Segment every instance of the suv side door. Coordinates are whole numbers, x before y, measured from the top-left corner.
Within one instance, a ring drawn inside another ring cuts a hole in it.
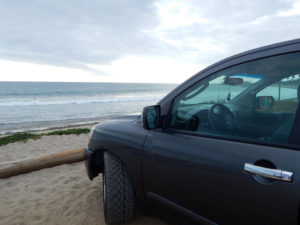
[[[300,72],[300,52],[269,57],[239,64],[210,75],[189,87],[180,94],[174,98],[165,130],[153,130],[149,132],[144,145],[143,166],[143,180],[144,188],[148,201],[168,206],[198,222],[208,224],[297,224],[299,214],[300,184],[300,168],[299,164],[300,160],[299,143],[294,137],[296,128],[295,121],[299,121],[298,114],[299,99],[295,99],[296,106],[290,107],[294,99],[290,100],[287,107],[277,107],[277,102],[269,103],[270,96],[256,96],[264,88],[289,76],[287,74],[298,76]],[[286,173],[290,179],[289,182],[271,179],[263,176],[247,173],[252,169],[270,169]],[[274,114],[282,114],[282,120],[273,119],[274,126],[267,125],[256,115],[261,115],[263,110],[276,118]],[[289,91],[295,83],[292,79],[285,82],[285,92]],[[233,84],[238,78],[243,79],[243,86],[239,87]],[[228,78],[229,87],[221,83]],[[276,111],[271,110],[274,104]],[[222,115],[214,120],[217,114]],[[250,80],[257,77],[257,81]],[[252,130],[247,129],[251,125]]]

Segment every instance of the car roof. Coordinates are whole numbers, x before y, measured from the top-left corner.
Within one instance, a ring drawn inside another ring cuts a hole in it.
[[[295,39],[278,43],[273,44],[264,46],[253,49],[240,53],[234,55],[226,58],[215,63],[211,65],[200,71],[201,73],[205,72],[205,71],[217,66],[217,65],[222,64],[226,62],[234,59],[237,58],[244,56],[262,51],[269,50],[269,49],[281,47],[289,45],[294,44],[300,43],[300,38],[296,39]]]

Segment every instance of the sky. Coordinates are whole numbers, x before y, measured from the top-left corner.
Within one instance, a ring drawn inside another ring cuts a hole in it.
[[[91,0],[87,1],[77,0],[28,0],[24,1],[10,0],[1,0],[0,8],[0,81],[47,81],[80,82],[139,82],[162,83],[180,83],[207,66],[232,55],[254,48],[300,37],[300,1],[290,0],[217,0],[187,0],[183,1],[169,0],[154,1],[146,0]]]

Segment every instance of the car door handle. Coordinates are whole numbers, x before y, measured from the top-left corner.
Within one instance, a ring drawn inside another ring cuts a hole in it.
[[[291,172],[285,171],[278,169],[272,169],[254,165],[249,163],[245,163],[244,166],[244,171],[248,172],[249,173],[265,177],[277,180],[279,180],[287,182],[292,182],[293,177],[293,173]]]

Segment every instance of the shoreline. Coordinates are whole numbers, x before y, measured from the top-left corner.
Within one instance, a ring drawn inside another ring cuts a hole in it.
[[[58,127],[59,126],[40,128],[35,128],[23,130],[10,131],[2,133],[0,131],[0,138],[12,135],[18,133],[26,133],[41,134],[41,133],[54,131],[71,129],[80,128],[93,128],[91,127],[106,120],[107,119],[103,119],[103,120],[95,122],[79,124],[74,124]]]
[[[55,125],[55,123],[52,127],[51,125],[46,127],[36,127],[20,129],[17,129],[9,131],[0,131],[0,138],[3,137],[11,135],[17,133],[42,133],[45,131],[50,131],[63,130],[73,128],[91,128],[92,126],[105,121],[123,116],[130,115],[139,115],[139,113],[132,113],[130,114],[119,114],[102,116],[97,118],[92,118],[91,120],[83,119],[80,121],[68,124],[63,124],[60,126]]]

